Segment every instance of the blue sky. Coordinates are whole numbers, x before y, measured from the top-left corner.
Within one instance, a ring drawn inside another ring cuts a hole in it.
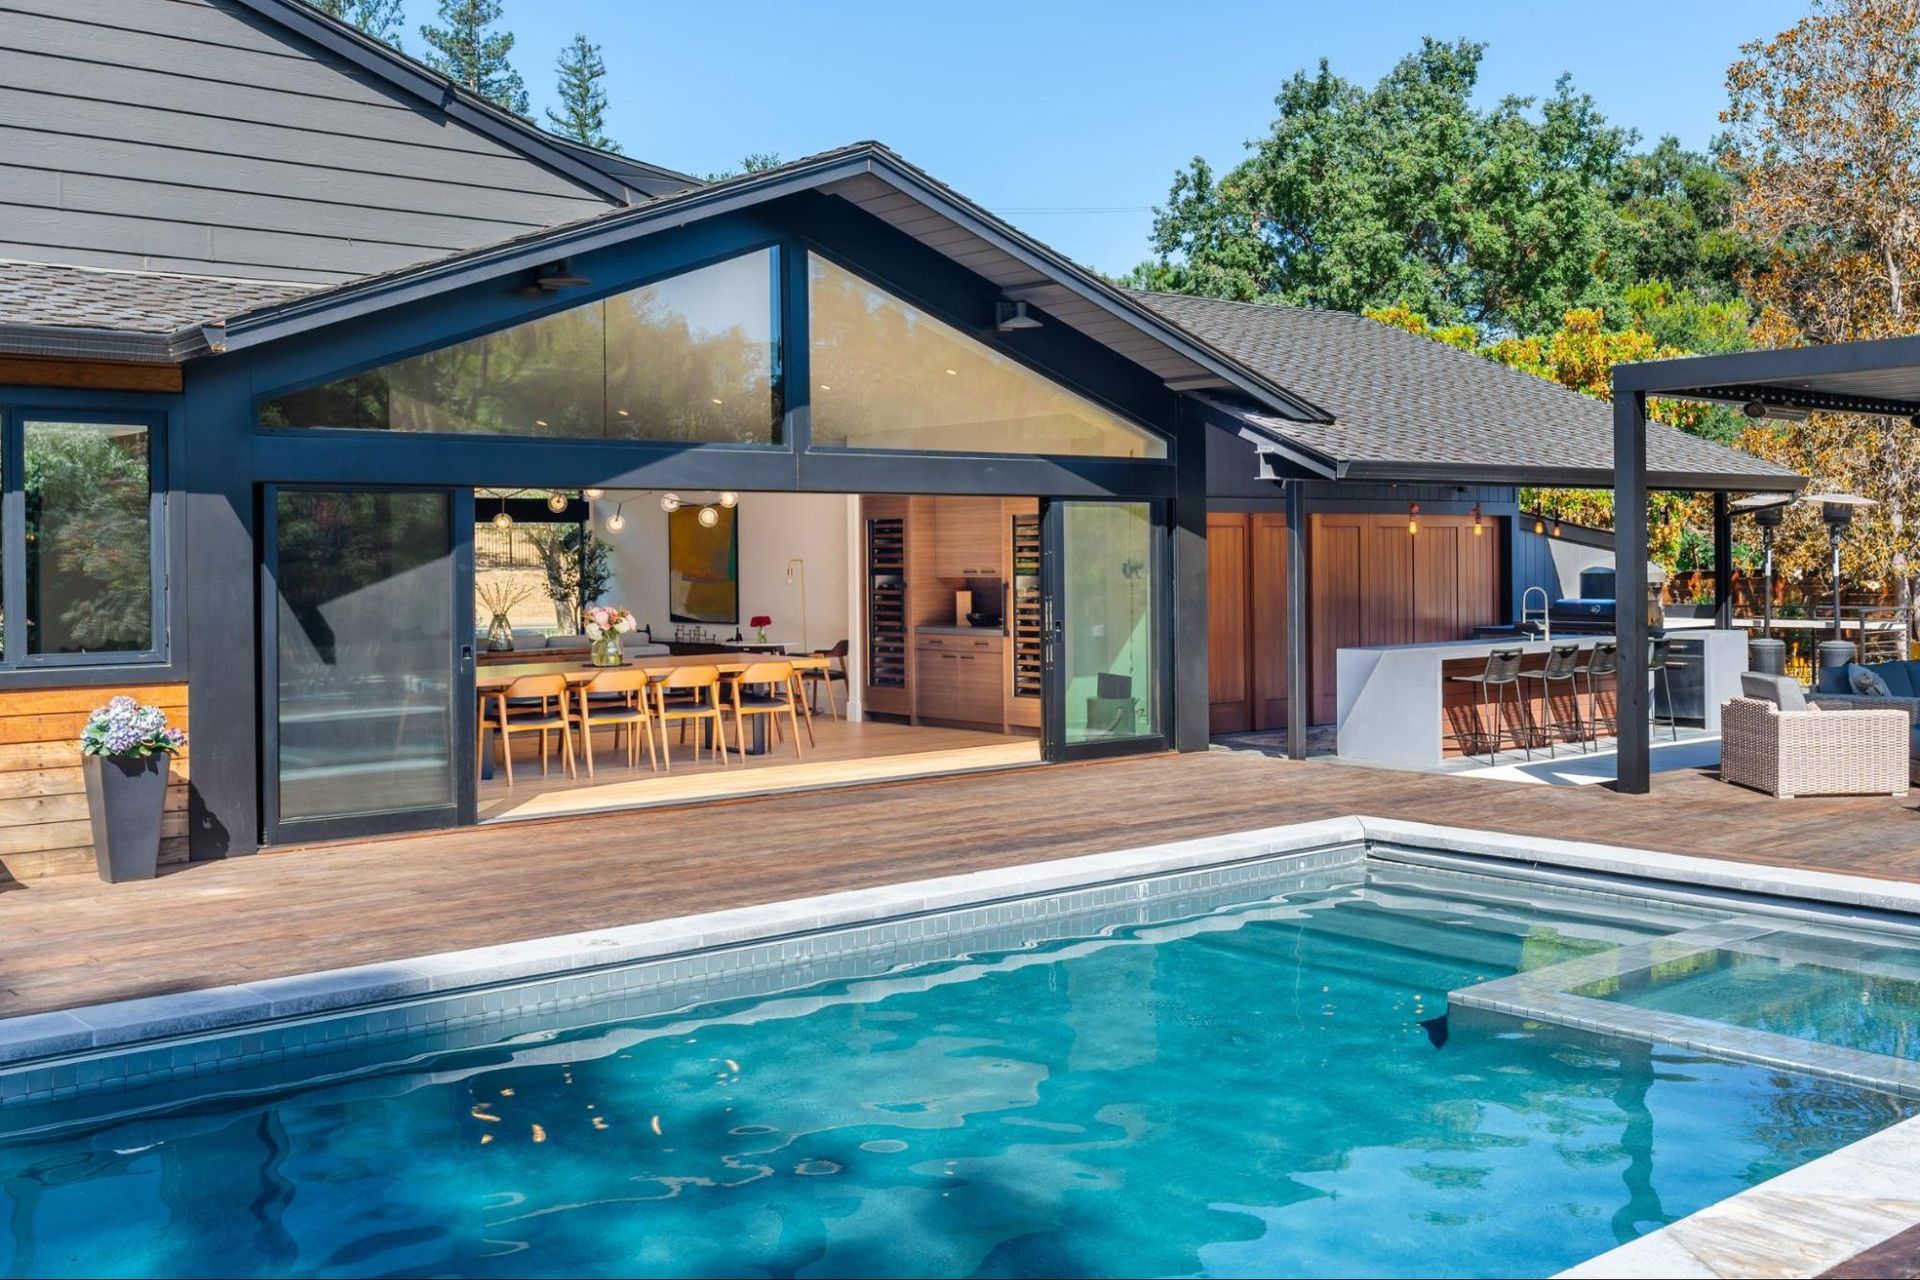
[[[774,150],[787,160],[859,139],[878,139],[1031,234],[1091,267],[1118,272],[1147,256],[1152,206],[1165,198],[1172,175],[1195,153],[1229,166],[1271,120],[1273,95],[1286,76],[1326,55],[1340,74],[1370,84],[1426,34],[1486,42],[1482,94],[1544,94],[1564,70],[1617,122],[1701,147],[1716,132],[1725,70],[1743,41],[1775,34],[1807,11],[1807,0],[1610,0],[1590,19],[1570,5],[1488,0],[1466,5],[1355,0],[1147,3],[1136,0],[977,0],[939,7],[849,0],[797,4],[636,0],[504,0],[506,24],[519,38],[514,58],[539,109],[552,99],[554,56],[578,30],[606,49],[613,133],[631,154],[695,174],[733,166],[745,152]],[[434,0],[409,0],[408,51],[421,53],[417,28],[435,9]]]

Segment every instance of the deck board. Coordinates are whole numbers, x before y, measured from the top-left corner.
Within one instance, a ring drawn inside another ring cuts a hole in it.
[[[178,868],[152,882],[113,886],[75,877],[36,881],[0,894],[0,1016],[279,976],[1188,837],[1356,813],[1920,881],[1920,815],[1914,798],[1771,799],[1698,773],[1660,774],[1650,797],[1627,797],[1598,786],[1552,787],[1279,760],[1219,751],[1017,770],[497,826],[322,846]]]

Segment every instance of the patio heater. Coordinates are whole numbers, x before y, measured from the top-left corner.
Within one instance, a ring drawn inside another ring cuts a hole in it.
[[[1810,495],[1806,500],[1821,504],[1822,521],[1828,527],[1830,546],[1830,568],[1833,603],[1834,639],[1820,643],[1815,689],[1824,692],[1846,692],[1845,667],[1858,659],[1856,646],[1842,638],[1843,581],[1841,575],[1841,544],[1857,509],[1874,505],[1873,500],[1846,494],[1829,493]]]
[[[1733,510],[1751,515],[1761,533],[1763,554],[1761,602],[1762,623],[1760,636],[1749,640],[1749,670],[1778,676],[1785,673],[1785,642],[1772,637],[1773,547],[1776,533],[1783,522],[1786,509],[1794,500],[1790,494],[1754,494],[1731,503]]]

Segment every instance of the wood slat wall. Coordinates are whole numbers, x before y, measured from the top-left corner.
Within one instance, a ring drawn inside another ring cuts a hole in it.
[[[1208,517],[1209,611],[1209,731],[1222,734],[1284,726],[1286,689],[1286,530],[1284,516],[1266,513],[1210,512]]]
[[[1326,514],[1311,515],[1309,609],[1311,624],[1312,722],[1329,724],[1336,715],[1335,652],[1342,647],[1423,643],[1468,637],[1476,627],[1499,622],[1500,540],[1498,526],[1490,520],[1475,537],[1470,516],[1421,515],[1418,535],[1408,534],[1406,514]]]
[[[172,723],[187,728],[187,687],[179,683],[152,686],[0,691],[0,884],[62,874],[91,874],[96,867],[78,741],[88,713],[121,692],[165,708]],[[174,757],[167,793],[161,856],[162,864],[187,861],[188,751]]]

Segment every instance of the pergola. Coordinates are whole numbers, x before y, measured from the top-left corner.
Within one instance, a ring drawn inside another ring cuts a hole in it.
[[[1784,416],[1808,410],[1914,419],[1920,412],[1920,336],[1870,341],[1684,358],[1620,365],[1612,373],[1614,420],[1616,598],[1622,602],[1645,600],[1648,547],[1647,520],[1646,407],[1649,397],[1739,404],[1755,416]],[[1630,794],[1645,794],[1651,785],[1647,623],[1644,608],[1616,609],[1620,653],[1617,789]],[[1724,575],[1727,559],[1716,545],[1716,572]],[[1724,505],[1716,503],[1716,525],[1724,524]],[[1716,528],[1716,544],[1723,544],[1724,532]]]

